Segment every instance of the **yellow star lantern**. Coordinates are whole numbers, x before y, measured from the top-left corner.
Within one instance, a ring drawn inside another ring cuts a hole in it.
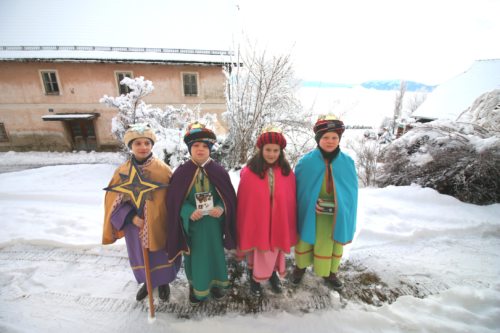
[[[125,177],[124,181],[118,184],[114,185],[104,188],[104,190],[109,191],[121,193],[128,195],[138,212],[141,216],[144,207],[146,198],[145,197],[146,194],[157,189],[166,187],[169,185],[154,182],[145,178],[137,167],[132,160],[128,176],[119,174]]]

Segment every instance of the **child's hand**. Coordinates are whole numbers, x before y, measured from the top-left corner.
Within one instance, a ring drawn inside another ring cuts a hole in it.
[[[190,218],[191,220],[196,221],[202,218],[203,216],[202,212],[200,211],[202,210],[197,209],[191,214]]]
[[[216,218],[218,218],[222,215],[224,211],[222,207],[216,206],[218,207],[215,207],[209,211],[209,216]]]
[[[137,216],[134,216],[133,220],[132,218],[132,223],[137,227],[140,229],[142,229],[144,225],[144,219],[141,218]]]
[[[324,207],[322,206],[323,200],[318,198],[317,202],[316,203],[316,213],[322,214],[323,212],[324,214]]]

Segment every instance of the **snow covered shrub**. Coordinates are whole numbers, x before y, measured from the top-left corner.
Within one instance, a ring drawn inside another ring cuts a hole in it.
[[[460,118],[471,122],[448,121],[442,120],[424,124],[415,124],[413,129],[386,147],[381,154],[382,165],[377,180],[378,186],[397,185],[407,185],[414,183],[435,189],[441,193],[451,195],[462,201],[477,204],[488,204],[500,202],[500,158],[499,103],[500,89],[481,96]]]
[[[464,122],[469,122],[480,126],[489,131],[496,133],[500,133],[500,88],[483,94],[475,100],[471,107],[467,109],[459,116],[458,120]]]
[[[423,125],[419,125],[399,139],[387,146],[382,153],[382,165],[377,180],[378,186],[397,185],[409,185],[413,183],[436,189],[441,193],[451,195],[463,201],[478,204],[487,204],[500,201],[500,137],[493,137],[483,138],[476,135],[457,132],[452,128],[455,123],[434,122]]]
[[[187,125],[193,121],[197,120],[212,128],[216,120],[215,114],[205,114],[202,116],[199,109],[191,110],[184,105],[180,107],[167,106],[163,109],[146,104],[142,99],[153,92],[154,87],[151,81],[145,80],[143,76],[136,78],[124,78],[120,83],[128,86],[131,91],[127,94],[116,97],[112,97],[105,95],[100,99],[100,102],[109,106],[118,108],[118,113],[112,120],[112,133],[122,145],[123,151],[128,153],[128,148],[123,145],[123,135],[130,124],[141,123],[147,123],[153,128],[157,137],[157,141],[153,148],[154,153],[160,158],[173,167],[178,166],[188,156],[187,148],[183,142],[183,138]]]

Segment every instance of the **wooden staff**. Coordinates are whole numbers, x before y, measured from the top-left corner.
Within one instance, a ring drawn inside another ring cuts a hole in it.
[[[151,279],[151,275],[149,257],[149,252],[147,248],[143,247],[143,254],[144,262],[146,277],[146,283],[148,294],[149,301],[150,317],[151,319],[155,318],[155,312],[153,298],[153,289]]]

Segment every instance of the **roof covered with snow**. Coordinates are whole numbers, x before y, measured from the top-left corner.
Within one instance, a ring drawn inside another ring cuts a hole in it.
[[[232,52],[225,50],[176,49],[168,48],[121,47],[101,46],[0,46],[0,61],[26,60],[41,61],[69,61],[90,62],[94,61],[105,62],[130,62],[183,63],[205,63],[218,64],[231,62]]]
[[[470,106],[482,94],[496,89],[500,89],[500,59],[491,59],[487,60],[476,60],[469,69],[463,73],[437,87],[428,97],[425,101],[415,112],[413,116],[418,118],[435,119],[445,119],[456,120],[459,115]]]

